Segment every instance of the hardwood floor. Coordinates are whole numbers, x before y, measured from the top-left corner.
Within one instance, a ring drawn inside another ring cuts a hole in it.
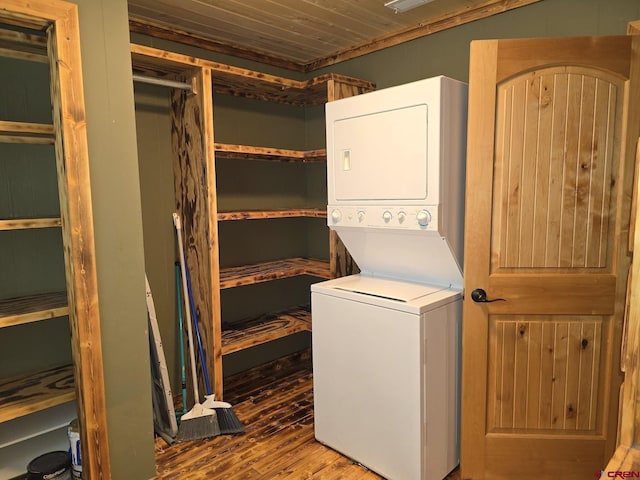
[[[226,379],[226,400],[233,404],[233,410],[246,427],[245,433],[236,435],[223,435],[210,439],[178,443],[170,446],[161,438],[156,439],[155,447],[157,471],[156,479],[222,480],[259,479],[263,480],[280,479],[334,479],[377,480],[381,477],[329,448],[315,441],[313,430],[313,399],[311,361],[308,353],[290,356],[285,363],[274,363],[265,368],[255,369]],[[446,480],[460,480],[459,474],[455,471]]]

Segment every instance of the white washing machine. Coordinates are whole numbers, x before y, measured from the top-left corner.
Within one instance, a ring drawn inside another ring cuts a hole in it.
[[[458,465],[459,457],[459,350],[462,297],[459,289],[438,287],[362,275],[356,275],[312,285],[315,433],[317,440],[343,453],[384,477],[391,479],[442,479]]]
[[[391,480],[441,480],[459,464],[459,380],[462,289],[462,263],[467,84],[444,77],[436,77],[340,100],[326,104],[327,140],[328,224],[340,236],[362,273],[316,284],[311,286],[314,384],[315,433],[316,439]]]

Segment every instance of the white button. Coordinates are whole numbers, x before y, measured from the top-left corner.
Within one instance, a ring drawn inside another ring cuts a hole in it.
[[[421,210],[417,215],[417,220],[419,225],[424,227],[428,226],[431,220],[431,215],[429,211],[425,210]]]
[[[382,216],[382,217],[386,224],[387,223],[392,219],[392,215],[391,212],[387,211],[385,211]]]

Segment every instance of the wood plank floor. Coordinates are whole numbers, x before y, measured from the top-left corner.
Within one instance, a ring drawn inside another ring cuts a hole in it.
[[[246,427],[245,433],[237,435],[223,435],[210,439],[178,443],[170,446],[161,438],[156,439],[155,448],[157,471],[156,479],[222,480],[259,479],[263,480],[280,479],[332,479],[377,480],[383,478],[373,472],[315,441],[313,430],[313,396],[311,363],[309,353],[290,356],[287,362],[274,363],[263,368],[252,370],[226,379],[226,400],[234,405],[233,410]],[[460,480],[457,471],[448,476],[446,480]]]

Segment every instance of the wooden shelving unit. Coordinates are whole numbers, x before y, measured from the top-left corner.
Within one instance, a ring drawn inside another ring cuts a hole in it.
[[[2,204],[0,211],[0,249],[3,253],[4,282],[0,282],[0,328],[2,373],[0,377],[0,478],[22,478],[30,460],[43,453],[69,448],[67,427],[71,419],[79,418],[83,448],[83,474],[91,478],[100,475],[110,479],[110,462],[107,445],[106,416],[92,218],[85,115],[83,102],[77,6],[67,2],[10,2],[0,10],[0,69],[7,72],[0,82],[0,148]],[[91,426],[90,447],[86,425]],[[67,303],[73,298],[72,309]]]
[[[224,356],[305,331],[311,332],[311,316],[309,307],[302,306],[274,313],[268,312],[258,317],[229,324],[223,322],[221,329],[221,355]],[[297,257],[219,269],[219,286],[220,290],[305,275],[326,279],[331,278],[331,270],[329,261],[312,258],[303,258]],[[307,163],[326,162],[326,149],[303,151],[254,146],[215,143],[215,159],[222,159],[265,161],[303,164]],[[229,212],[218,212],[218,221],[243,220],[265,220],[283,218],[326,218],[326,208],[285,208],[274,210],[249,210]]]
[[[229,324],[222,322],[220,349],[222,356],[237,352],[300,332],[311,331],[311,321],[309,307],[302,306],[274,313],[268,312],[257,317]],[[295,257],[219,269],[219,286],[221,290],[305,275],[323,279],[331,279],[331,268],[328,260]],[[247,160],[303,164],[319,162],[326,162],[326,149],[321,149],[304,151],[232,144],[215,143],[215,159]],[[228,212],[218,212],[217,221],[264,220],[284,218],[326,218],[326,208],[284,208],[267,210],[247,210]]]
[[[317,199],[305,207],[285,205],[260,209],[258,199],[254,208],[224,208],[224,201],[220,202],[217,193],[218,185],[226,180],[216,173],[216,160],[276,162],[299,165],[326,162],[326,149],[300,150],[215,142],[213,120],[222,121],[213,112],[214,106],[211,101],[214,95],[234,96],[292,106],[307,107],[373,90],[376,86],[370,82],[336,74],[326,74],[307,80],[295,80],[134,44],[131,46],[133,71],[137,78],[153,77],[152,84],[162,79],[180,82],[186,89],[177,88],[176,84],[166,85],[171,88],[172,139],[175,203],[190,244],[186,254],[193,288],[202,321],[201,329],[206,356],[212,367],[214,391],[218,397],[223,396],[222,360],[225,355],[310,329],[310,314],[304,307],[293,306],[285,311],[265,312],[252,319],[228,322],[221,318],[221,292],[233,288],[305,275],[323,279],[350,273],[346,250],[334,233],[328,233],[329,259],[299,257],[265,261],[254,264],[220,268],[220,258],[224,259],[224,249],[220,250],[219,222],[256,221],[269,222],[275,219],[292,218],[326,218],[326,208],[317,208]],[[308,225],[302,220],[299,226],[303,232],[301,240],[305,237]],[[249,175],[252,164],[240,167]],[[225,227],[225,235],[232,229]],[[295,222],[291,227],[299,228]]]
[[[16,377],[0,380],[0,423],[13,422],[26,416],[42,412],[44,421],[51,422],[47,415],[46,411],[74,400],[76,396],[75,390],[73,366],[69,364],[59,367],[45,369]],[[61,291],[33,294],[0,300],[0,329],[69,315],[67,292]],[[42,145],[54,145],[56,140],[55,128],[53,124],[6,121],[0,121],[0,143],[9,144]],[[63,220],[59,217],[6,218],[0,219],[0,232],[8,232],[18,230],[29,230],[49,228],[61,228]],[[46,434],[35,429],[25,437],[34,438]]]

